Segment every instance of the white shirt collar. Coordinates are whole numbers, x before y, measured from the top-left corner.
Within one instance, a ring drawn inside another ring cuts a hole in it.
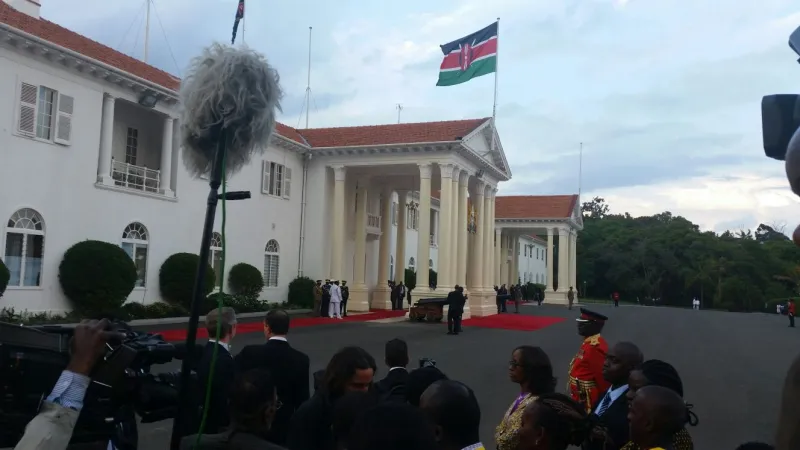
[[[274,340],[279,341],[288,342],[287,338],[284,336],[273,336],[268,339],[268,341],[270,340]]]
[[[609,406],[612,404],[629,389],[627,384],[614,389],[609,388],[606,394],[601,400],[595,410],[595,413],[597,413],[602,405],[602,401],[606,396],[610,397]]]
[[[228,343],[222,342],[218,342],[214,339],[209,339],[208,342],[210,342],[215,343],[219,345],[229,352],[230,352],[230,344]]]
[[[402,370],[406,371],[408,370],[404,367],[397,366],[395,367],[391,367],[389,368],[389,372],[390,372],[397,369],[398,370]]]

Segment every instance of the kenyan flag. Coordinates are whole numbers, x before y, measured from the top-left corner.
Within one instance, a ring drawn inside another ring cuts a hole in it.
[[[466,82],[474,78],[496,72],[498,23],[496,22],[487,27],[458,40],[440,46],[444,55],[440,70],[437,86],[451,86]]]

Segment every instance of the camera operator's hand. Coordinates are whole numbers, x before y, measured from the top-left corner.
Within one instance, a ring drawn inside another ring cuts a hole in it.
[[[103,356],[106,351],[106,344],[110,339],[122,337],[121,333],[110,331],[110,324],[107,318],[99,321],[95,320],[85,320],[76,326],[71,344],[72,346],[72,352],[70,361],[66,370],[83,375],[88,376],[97,361]]]

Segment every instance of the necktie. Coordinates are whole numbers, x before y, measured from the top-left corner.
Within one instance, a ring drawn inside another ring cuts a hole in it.
[[[596,414],[601,417],[606,411],[609,407],[611,402],[610,392],[608,392],[604,397]]]

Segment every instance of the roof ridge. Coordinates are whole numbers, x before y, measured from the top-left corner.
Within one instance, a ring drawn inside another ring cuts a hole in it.
[[[382,124],[362,125],[356,125],[332,127],[327,127],[296,129],[301,135],[303,131],[336,130],[334,129],[362,128],[371,128],[392,126],[390,127],[422,125],[433,124],[443,124],[448,123],[469,122],[484,121],[489,119],[489,117],[483,117],[485,118],[462,119],[448,120],[426,121]]]

